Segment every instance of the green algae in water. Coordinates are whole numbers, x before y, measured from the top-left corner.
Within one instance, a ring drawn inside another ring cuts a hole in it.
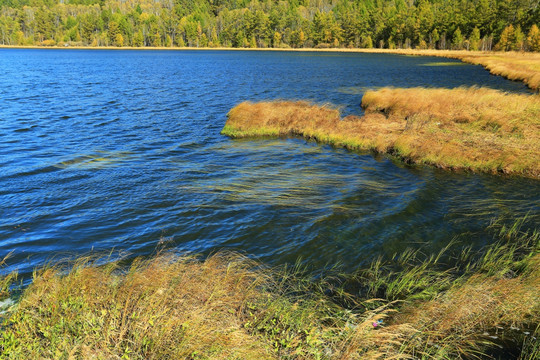
[[[87,169],[99,169],[116,164],[122,161],[126,160],[127,157],[133,153],[129,152],[117,152],[99,151],[94,154],[84,155],[77,156],[71,159],[60,162],[54,165],[56,167],[62,169],[72,168]]]
[[[362,87],[340,87],[335,90],[339,93],[351,95],[358,95],[363,94],[367,91],[374,91],[379,89],[383,87],[379,86],[374,86],[370,87],[364,86],[360,86]]]
[[[461,62],[435,62],[431,63],[419,64],[419,66],[430,66],[434,67],[453,66],[461,66],[468,65],[468,64]]]

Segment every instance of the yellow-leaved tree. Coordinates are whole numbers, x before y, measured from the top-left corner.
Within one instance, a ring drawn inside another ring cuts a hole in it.
[[[528,34],[527,39],[527,44],[530,51],[540,51],[540,30],[536,24],[533,24]]]
[[[497,48],[502,51],[507,51],[511,50],[513,43],[514,33],[514,29],[513,25],[510,25],[506,27],[505,28],[501,34],[499,41],[497,45]]]

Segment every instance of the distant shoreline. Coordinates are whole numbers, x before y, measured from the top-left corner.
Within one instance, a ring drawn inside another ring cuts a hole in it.
[[[110,46],[106,47],[76,46],[52,46],[48,47],[40,46],[20,46],[0,45],[0,49],[28,49],[51,50],[119,50],[123,51],[130,50],[155,51],[261,51],[339,53],[358,53],[391,54],[413,56],[428,56],[455,59],[470,64],[481,65],[494,75],[501,76],[510,80],[523,82],[534,91],[540,91],[540,53],[532,52],[507,52],[452,50],[435,50],[401,49],[329,48],[322,49],[314,48],[240,48],[218,47],[213,48],[207,47],[203,48],[183,47],[118,47]]]
[[[453,54],[460,54],[465,55],[470,54],[495,54],[518,53],[520,52],[479,51],[456,50],[412,49],[406,49],[354,48],[246,48],[224,47],[141,47],[125,46],[121,47],[113,46],[45,46],[32,45],[30,46],[12,45],[0,45],[0,49],[32,49],[55,50],[59,49],[66,50],[138,50],[151,51],[155,50],[180,51],[190,50],[199,51],[210,51],[214,50],[221,51],[265,51],[288,52],[332,52],[355,53],[377,53],[405,55],[416,54],[426,56],[433,56],[432,53],[455,55]],[[528,53],[532,55],[537,53]]]

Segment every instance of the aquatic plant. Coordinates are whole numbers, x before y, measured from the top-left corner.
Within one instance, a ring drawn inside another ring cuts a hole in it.
[[[229,112],[227,122],[221,133],[235,138],[266,136],[299,136],[354,150],[369,150],[393,155],[409,163],[425,164],[453,170],[464,169],[483,172],[516,174],[536,178],[540,177],[540,97],[529,95],[508,94],[496,90],[480,88],[436,89],[415,88],[411,89],[382,88],[376,91],[366,91],[362,101],[365,117],[348,116],[342,119],[339,110],[329,105],[321,106],[301,101],[296,102],[282,101],[254,103],[245,102],[238,105]]]
[[[504,340],[521,359],[533,359],[539,352],[537,339],[540,320],[540,235],[536,232],[524,231],[519,223],[508,228],[499,225],[495,243],[479,251],[453,242],[436,255],[423,256],[421,251],[409,251],[392,259],[379,259],[369,267],[350,274],[342,274],[337,267],[315,275],[304,266],[269,268],[240,254],[218,253],[203,260],[164,252],[148,259],[136,259],[127,267],[122,260],[106,263],[100,257],[84,257],[72,262],[50,265],[35,271],[32,284],[23,290],[16,304],[1,316],[0,357],[12,359],[46,358],[203,359],[297,359],[454,358],[487,357]]]

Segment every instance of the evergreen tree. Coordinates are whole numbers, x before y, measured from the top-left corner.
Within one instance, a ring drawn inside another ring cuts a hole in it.
[[[479,27],[475,27],[472,32],[470,38],[469,37],[470,50],[478,50],[480,49],[481,39],[480,30],[477,28]]]
[[[458,27],[453,34],[452,43],[454,49],[463,49],[464,38],[459,27]]]
[[[540,31],[537,25],[533,24],[528,34],[527,39],[527,45],[530,51],[540,51]]]
[[[139,29],[135,35],[134,38],[133,42],[133,46],[137,47],[141,47],[144,46],[144,38],[143,33],[141,29]]]
[[[498,49],[503,51],[507,51],[511,50],[512,47],[514,42],[514,29],[513,25],[508,25],[510,26],[505,27],[501,35],[498,43],[497,46]]]
[[[521,29],[522,28],[518,25],[515,30],[513,40],[512,49],[516,51],[520,51],[524,50],[525,42],[525,36]]]

